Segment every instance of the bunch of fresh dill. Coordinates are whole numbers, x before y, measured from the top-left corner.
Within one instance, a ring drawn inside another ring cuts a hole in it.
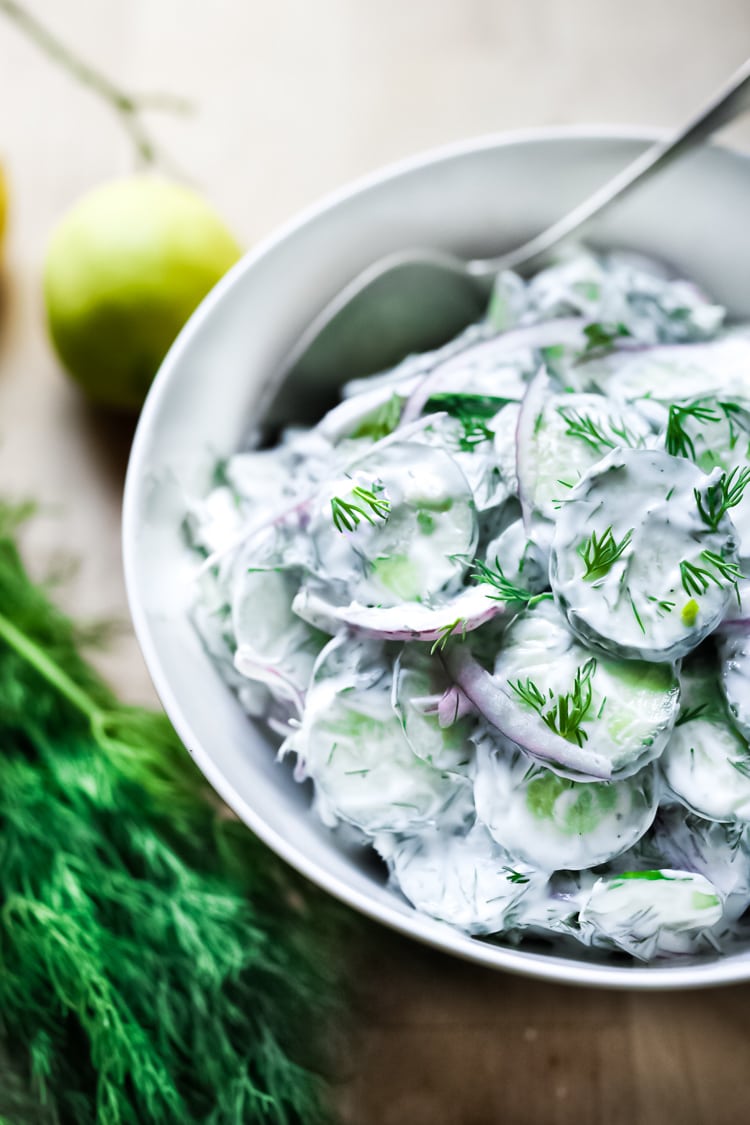
[[[325,1077],[331,1062],[320,1053],[332,1040],[332,1018],[337,1012],[340,919],[333,909],[209,799],[202,782],[163,714],[121,706],[80,655],[74,627],[27,577],[14,543],[14,512],[0,508],[0,1122],[15,1125],[168,1125],[241,1125],[246,1122],[310,1125],[327,1120]]]

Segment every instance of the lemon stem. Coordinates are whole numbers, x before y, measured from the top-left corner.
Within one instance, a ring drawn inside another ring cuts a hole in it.
[[[118,87],[108,78],[74,53],[16,0],[0,0],[0,13],[4,14],[51,59],[62,67],[80,83],[107,102],[119,118],[134,145],[140,161],[147,166],[158,162],[159,156],[157,148],[142,121],[143,110],[159,110],[176,113],[190,112],[190,103],[180,98],[166,94],[153,94],[133,95]]]

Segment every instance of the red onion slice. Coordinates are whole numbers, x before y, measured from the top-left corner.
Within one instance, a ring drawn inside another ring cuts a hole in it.
[[[292,603],[292,610],[310,624],[332,634],[347,627],[362,635],[388,640],[434,642],[450,635],[460,636],[478,628],[493,618],[506,611],[506,606],[487,595],[495,588],[485,584],[465,588],[454,599],[436,607],[430,607],[414,602],[384,607],[365,606],[355,602],[348,605],[338,606],[332,604],[319,594],[302,587]]]
[[[442,390],[452,374],[465,369],[468,357],[486,358],[493,361],[500,361],[521,350],[528,349],[537,349],[562,343],[585,343],[583,328],[586,323],[585,318],[561,318],[526,327],[514,329],[492,338],[471,349],[462,352],[435,368],[420,381],[408,398],[402,414],[402,425],[411,422],[421,414],[429,398],[438,391]]]
[[[573,770],[577,780],[609,780],[612,776],[612,766],[610,761],[594,751],[570,742],[551,731],[536,713],[523,710],[515,699],[504,690],[499,681],[480,665],[465,646],[456,645],[446,650],[442,658],[449,673],[465,695],[488,722],[533,757],[539,759],[556,772]]]
[[[452,726],[455,722],[469,714],[475,713],[474,705],[457,685],[453,684],[441,697],[437,706],[437,711],[440,728],[446,728]]]

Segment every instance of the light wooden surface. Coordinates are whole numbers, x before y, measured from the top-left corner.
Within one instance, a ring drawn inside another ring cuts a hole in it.
[[[28,0],[33,11],[125,87],[185,94],[197,109],[187,120],[153,118],[154,132],[175,164],[213,199],[248,245],[321,193],[384,162],[450,139],[511,127],[587,121],[674,125],[728,74],[750,49],[750,7],[746,0],[632,0],[628,5],[582,0],[222,0]],[[557,988],[462,965],[372,927],[367,941],[354,1037],[339,1098],[348,1125],[632,1125],[653,1125],[672,1118],[684,1125],[734,1125],[748,1119],[745,1078],[750,1060],[749,987],[676,995],[628,995]],[[119,508],[131,427],[85,408],[58,368],[44,335],[39,283],[45,243],[54,220],[88,187],[133,167],[131,148],[108,110],[43,57],[0,17],[0,157],[11,179],[12,211],[0,329],[0,490],[5,495],[33,495],[45,506],[27,537],[28,556],[36,573],[74,557],[80,565],[60,594],[75,614],[128,620],[120,567]],[[149,701],[153,691],[128,625],[100,664],[126,698]],[[750,124],[745,120],[729,136],[750,149]]]

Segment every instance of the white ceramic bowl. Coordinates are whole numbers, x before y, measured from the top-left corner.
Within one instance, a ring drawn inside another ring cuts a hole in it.
[[[579,956],[539,946],[512,948],[474,939],[417,913],[384,883],[381,870],[357,852],[346,852],[309,811],[309,795],[276,760],[262,731],[249,722],[203,650],[187,618],[195,559],[187,550],[181,530],[185,494],[206,491],[216,460],[242,446],[263,382],[316,311],[363,267],[387,252],[411,246],[439,246],[470,256],[488,256],[519,242],[559,216],[636,155],[655,136],[636,130],[561,129],[508,134],[452,146],[392,166],[336,193],[282,228],[243,259],[201,304],[166,357],[142,413],[131,456],[124,503],[124,562],[131,612],[148,667],[167,712],[190,753],[218,793],[259,837],[297,869],[351,906],[407,935],[481,964],[552,980],[610,987],[690,987],[750,979],[750,952],[671,967],[630,967],[583,950]],[[613,213],[597,230],[599,244],[637,249],[663,259],[702,284],[735,315],[750,319],[750,159],[723,149],[707,148],[682,160]]]

